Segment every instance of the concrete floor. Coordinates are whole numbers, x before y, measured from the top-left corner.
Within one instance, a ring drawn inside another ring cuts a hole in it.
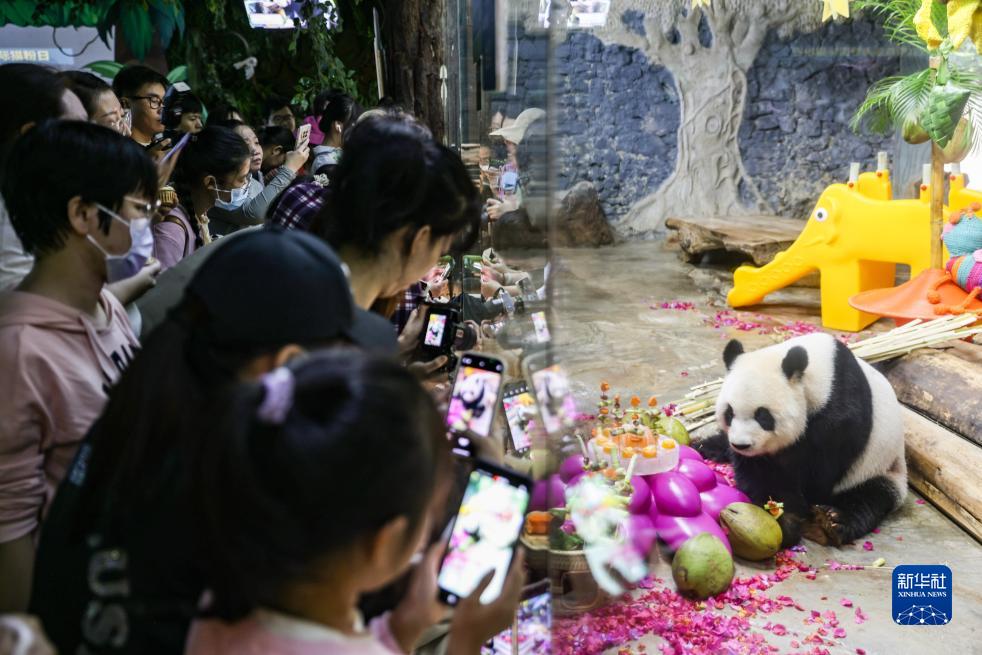
[[[662,402],[680,397],[690,386],[722,375],[721,352],[728,338],[739,336],[750,350],[781,339],[777,336],[715,328],[705,322],[727,308],[723,300],[728,276],[724,267],[695,268],[681,263],[674,253],[653,242],[626,244],[600,250],[557,250],[558,268],[552,331],[560,359],[570,375],[581,410],[595,407],[600,381],[607,381],[624,395],[657,395]],[[875,548],[869,553],[856,544],[837,550],[806,542],[807,550],[799,559],[821,570],[814,581],[797,574],[769,589],[770,598],[787,594],[809,610],[836,610],[848,634],[829,653],[860,653],[899,655],[982,653],[982,547],[930,504],[917,504],[913,492],[903,508],[881,526],[881,533],[869,537]],[[954,605],[952,621],[948,626],[899,627],[891,623],[890,569],[897,564],[947,563],[954,573]],[[763,310],[766,316],[740,312],[741,319],[767,325],[806,320],[817,324],[817,291],[810,289],[792,289],[777,295]],[[760,620],[783,623],[790,632],[782,638],[766,632],[768,642],[787,652],[806,653],[811,646],[795,649],[789,644],[815,631],[803,621],[809,614],[789,608]],[[879,557],[886,558],[885,567],[858,571],[821,569],[826,559],[867,566]],[[867,622],[856,626],[851,612],[839,604],[847,596],[870,617]],[[647,637],[629,647],[658,653],[659,637]],[[694,310],[651,309],[662,302],[694,302]],[[668,562],[656,565],[653,574],[671,580]],[[757,573],[761,569],[738,564],[737,576]],[[873,330],[887,329],[891,325],[876,325]]]

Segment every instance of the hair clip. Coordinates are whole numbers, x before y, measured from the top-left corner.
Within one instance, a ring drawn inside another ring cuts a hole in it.
[[[261,381],[265,391],[264,396],[257,410],[257,417],[264,423],[276,425],[282,424],[293,404],[294,390],[294,377],[292,371],[285,367],[280,367],[262,376]]]

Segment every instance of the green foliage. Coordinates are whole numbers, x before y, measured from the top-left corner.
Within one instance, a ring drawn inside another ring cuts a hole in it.
[[[95,73],[110,80],[114,79],[115,75],[123,68],[123,64],[114,61],[102,60],[87,63],[84,67],[89,69]]]
[[[883,21],[883,29],[888,39],[896,43],[916,48],[927,53],[927,47],[923,40],[917,34],[913,19],[921,5],[921,0],[855,0],[852,5],[854,12],[866,11],[875,17]]]
[[[942,3],[937,0],[932,0],[930,15],[932,23],[938,33],[943,39],[949,37],[948,24],[948,20],[946,3]]]
[[[169,63],[187,65],[189,84],[207,105],[233,103],[248,120],[260,120],[265,97],[273,93],[287,97],[303,111],[307,111],[316,93],[329,88],[342,88],[362,103],[374,104],[375,97],[360,91],[354,72],[337,52],[338,30],[329,30],[323,18],[310,16],[311,6],[304,7],[306,27],[292,30],[263,30],[250,28],[242,2],[238,0],[202,0],[187,4],[187,35],[183,43],[171,47],[167,53]],[[254,78],[247,80],[242,69],[235,69],[233,64],[252,56],[259,61]],[[351,37],[352,21],[346,20],[341,26]],[[347,2],[345,8],[349,15],[357,3]],[[359,48],[370,47],[370,36]]]
[[[177,82],[186,81],[188,76],[188,70],[186,65],[180,65],[170,70],[166,76],[168,81],[172,84]]]
[[[44,0],[37,2],[25,0],[10,0],[0,3],[0,25],[68,27],[95,27],[104,43],[110,45],[110,36],[114,28],[120,29],[122,36],[136,57],[142,60],[150,52],[155,34],[159,36],[161,44],[165,49],[172,42],[175,32],[182,37],[184,32],[184,8],[181,0]]]

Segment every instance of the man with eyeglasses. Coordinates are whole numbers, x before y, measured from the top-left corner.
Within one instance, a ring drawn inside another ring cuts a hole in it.
[[[147,147],[152,144],[156,135],[165,129],[161,120],[163,100],[169,85],[165,77],[153,69],[140,65],[128,65],[118,72],[113,81],[113,89],[123,104],[131,113],[131,138],[142,146]]]
[[[156,166],[146,152],[129,139],[108,128],[82,121],[55,121],[42,124],[24,134],[9,151],[17,166],[7,168],[1,188],[15,229],[26,251],[36,258],[32,270],[16,288],[0,295],[0,430],[0,581],[0,613],[26,609],[34,558],[33,539],[46,508],[89,427],[101,412],[110,390],[134,356],[139,344],[122,305],[105,287],[106,283],[142,265],[148,255],[146,240],[158,184]]]
[[[287,129],[292,133],[296,133],[297,126],[296,119],[289,102],[287,99],[277,95],[273,95],[267,98],[265,105],[266,125],[283,127]]]

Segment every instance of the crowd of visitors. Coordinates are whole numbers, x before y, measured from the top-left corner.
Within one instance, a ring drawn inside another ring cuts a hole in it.
[[[446,652],[478,655],[481,645],[512,622],[523,584],[522,557],[517,557],[499,598],[485,605],[479,599],[490,578],[448,616],[435,591],[452,481],[450,451],[436,393],[422,381],[447,360],[415,361],[422,323],[415,305],[442,256],[468,248],[480,231],[483,200],[459,155],[436,141],[426,128],[398,109],[363,110],[342,91],[328,90],[314,98],[309,146],[296,140],[297,118],[289,102],[273,96],[254,125],[228,105],[210,112],[193,93],[143,65],[126,66],[109,85],[93,74],[18,63],[0,66],[0,87],[20,101],[0,104],[0,445],[0,645],[5,624],[37,633],[37,653],[409,653],[432,625],[450,620]],[[365,595],[388,587],[388,604],[361,613]]]

